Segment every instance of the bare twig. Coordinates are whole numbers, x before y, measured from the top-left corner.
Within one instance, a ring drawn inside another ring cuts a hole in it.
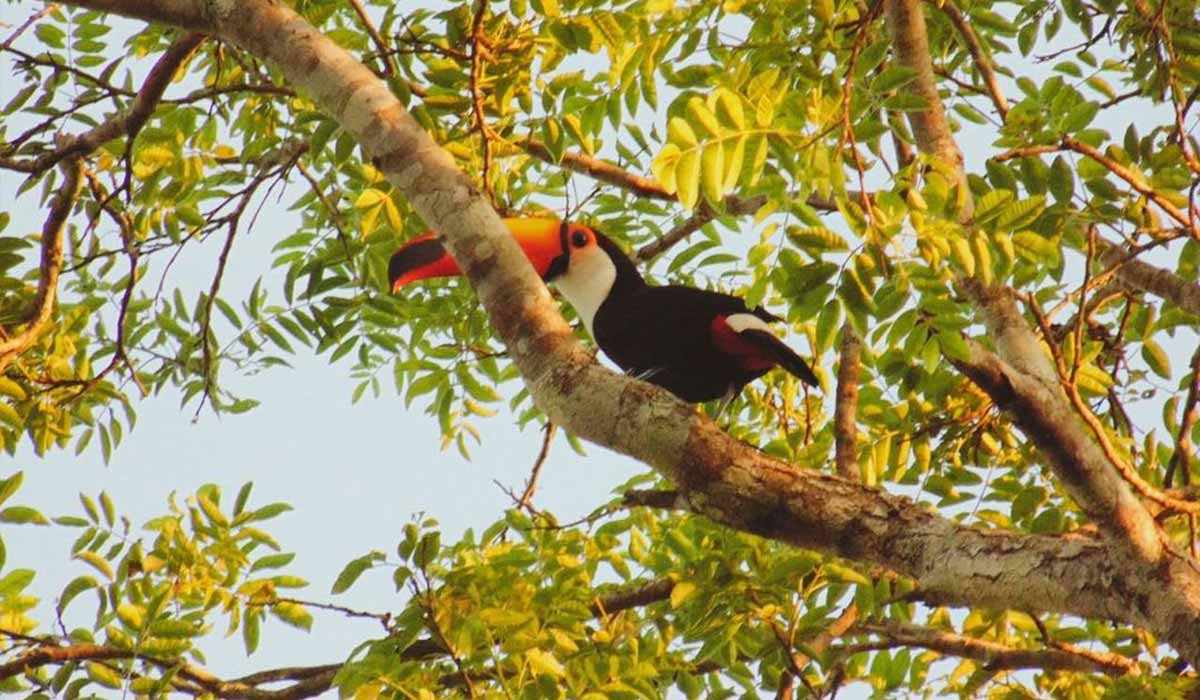
[[[351,6],[359,18],[369,36],[378,49],[383,76],[390,77],[396,74],[389,56],[389,48],[385,39],[380,33],[360,0],[348,0]]]
[[[1200,417],[1200,348],[1197,348],[1190,361],[1191,377],[1175,445],[1175,450],[1165,472],[1163,484],[1166,489],[1171,487],[1174,474],[1179,474],[1181,484],[1185,486],[1191,484],[1190,463],[1192,449],[1191,434],[1195,424]]]
[[[0,50],[8,50],[14,41],[15,41],[30,27],[48,14],[57,10],[57,5],[53,3],[49,3],[32,14],[8,36],[0,46]]]
[[[552,442],[557,430],[557,425],[551,421],[547,421],[544,430],[544,436],[540,450],[532,468],[525,487],[517,502],[517,507],[522,509],[531,510],[532,499],[534,495],[542,469],[547,460]]]

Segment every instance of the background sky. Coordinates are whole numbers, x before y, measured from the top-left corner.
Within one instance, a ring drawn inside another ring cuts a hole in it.
[[[267,528],[296,558],[289,571],[312,582],[295,596],[378,612],[400,609],[388,569],[366,574],[348,593],[333,597],[327,591],[346,561],[375,549],[391,554],[404,524],[421,513],[439,519],[447,541],[469,527],[482,528],[497,519],[512,502],[495,482],[520,492],[541,445],[542,433],[532,425],[521,431],[507,412],[478,422],[484,440],[468,463],[454,451],[442,452],[436,420],[423,414],[423,398],[407,409],[386,383],[383,397],[352,404],[349,365],[307,355],[301,346],[290,370],[278,368],[245,378],[228,373],[224,380],[239,395],[260,399],[261,405],[244,415],[216,416],[207,410],[193,421],[193,407],[181,410],[179,393],[170,390],[137,403],[138,423],[105,466],[95,443],[80,456],[58,449],[42,460],[25,444],[0,469],[0,476],[24,469],[25,485],[13,502],[35,506],[48,516],[81,513],[77,494],[107,491],[136,527],[165,511],[170,493],[188,494],[204,483],[217,483],[230,500],[244,481],[255,482],[251,505],[284,500],[296,509],[270,522]],[[312,635],[270,621],[264,626],[259,651],[247,660],[239,638],[203,643],[209,668],[224,678],[275,666],[333,662],[343,659],[354,645],[382,631],[377,623],[317,611]],[[575,454],[559,434],[544,470],[535,503],[567,521],[581,517],[609,498],[612,490],[644,466],[590,444],[585,458]],[[5,525],[1,531],[9,552],[6,568],[29,567],[39,571],[31,591],[49,602],[71,578],[93,570],[68,556],[76,530]],[[263,210],[254,227],[239,235],[221,288],[228,299],[242,299],[269,262],[271,246],[294,230],[295,216],[284,209],[298,190],[292,189]],[[172,271],[172,282],[193,293],[209,286],[222,240],[189,247]],[[24,236],[40,230],[43,212],[31,206],[8,207],[22,178],[0,170],[0,206],[14,215],[5,235]],[[0,38],[43,6],[39,2],[0,3]],[[991,135],[976,139],[969,130],[959,135],[970,168],[978,168],[990,152]],[[89,606],[76,603],[68,626],[91,626]],[[1115,114],[1105,114],[1101,124],[1119,138],[1126,125]],[[6,102],[20,85],[0,79],[0,103]],[[1192,335],[1168,350],[1184,360]],[[1156,415],[1156,404],[1138,407],[1140,415]],[[1057,43],[1068,44],[1075,39],[1064,31]],[[1145,108],[1130,100],[1128,111]],[[184,91],[176,84],[167,94]],[[1010,97],[1019,93],[1006,84]]]

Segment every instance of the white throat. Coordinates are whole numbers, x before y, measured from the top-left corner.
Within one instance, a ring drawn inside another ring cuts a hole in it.
[[[593,322],[598,309],[608,296],[614,284],[617,272],[616,268],[608,254],[597,246],[571,252],[567,272],[552,282],[575,310],[587,329],[594,340]]]

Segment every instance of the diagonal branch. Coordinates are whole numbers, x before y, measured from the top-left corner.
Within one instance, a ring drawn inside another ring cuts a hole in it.
[[[1002,120],[1006,120],[1009,109],[1008,104],[993,68],[991,59],[986,53],[970,22],[952,0],[941,0],[933,3],[937,7],[945,14],[958,31],[985,83],[988,93]]]
[[[64,159],[77,156],[85,156],[109,141],[118,137],[136,135],[152,114],[179,68],[205,39],[204,35],[199,33],[189,33],[175,40],[159,58],[147,76],[146,80],[125,111],[110,118],[92,129],[81,134],[65,138],[58,148],[33,159],[21,161],[6,161],[4,167],[19,171],[37,174],[45,171]]]
[[[972,358],[966,362],[958,361],[959,368],[1006,410],[1044,455],[1072,498],[1092,520],[1129,545],[1137,557],[1148,564],[1159,561],[1163,554],[1163,545],[1151,514],[1135,496],[1096,442],[1090,437],[1060,386],[1060,376],[1047,357],[1038,339],[1017,309],[1011,291],[1003,287],[988,287],[970,279],[962,286],[978,310],[1000,357],[972,343]]]
[[[15,358],[33,345],[44,330],[51,317],[57,294],[58,281],[62,266],[64,233],[69,216],[77,201],[82,188],[83,163],[73,157],[61,166],[65,177],[50,206],[50,210],[42,229],[41,240],[41,256],[37,290],[32,307],[22,322],[26,326],[21,332],[0,342],[0,373],[10,365]]]
[[[880,0],[883,4],[885,19],[897,63],[916,72],[910,89],[927,103],[928,109],[909,112],[908,116],[919,151],[935,157],[956,173],[956,184],[960,187],[963,204],[960,216],[963,220],[970,220],[973,206],[963,166],[963,157],[954,139],[936,86],[925,21],[920,0]]]

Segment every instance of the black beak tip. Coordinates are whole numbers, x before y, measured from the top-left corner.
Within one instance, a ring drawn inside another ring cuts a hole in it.
[[[397,284],[405,275],[435,262],[446,255],[446,250],[440,241],[434,237],[412,243],[403,247],[393,254],[389,262],[388,274],[389,280],[389,286],[394,293]]]

